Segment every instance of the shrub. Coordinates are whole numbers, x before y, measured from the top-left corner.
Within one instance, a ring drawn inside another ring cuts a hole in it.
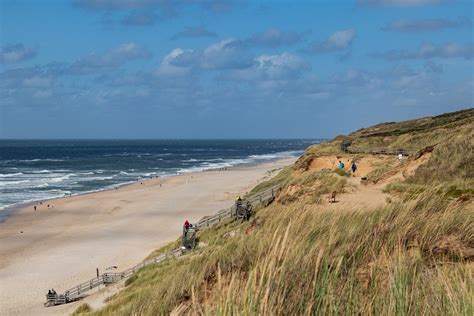
[[[333,170],[334,173],[340,176],[349,177],[349,172],[344,169],[340,169],[338,168]]]

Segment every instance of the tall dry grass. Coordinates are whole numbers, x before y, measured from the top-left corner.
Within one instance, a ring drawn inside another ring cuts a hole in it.
[[[168,314],[177,307],[181,313],[202,314],[253,314],[279,315],[324,314],[385,314],[473,315],[473,290],[472,265],[464,259],[464,250],[474,248],[474,210],[458,203],[446,200],[434,190],[429,190],[416,199],[405,203],[392,203],[389,207],[373,210],[342,210],[338,212],[325,210],[324,206],[311,206],[298,202],[286,206],[276,203],[259,211],[256,218],[241,226],[232,223],[207,232],[200,237],[209,245],[186,257],[144,269],[132,283],[96,315],[151,315]]]
[[[259,314],[274,315],[333,314],[407,315],[418,314],[441,315],[470,315],[474,312],[472,299],[474,294],[472,267],[463,258],[463,251],[474,246],[473,210],[448,202],[433,191],[424,194],[419,201],[412,201],[411,206],[398,204],[372,212],[356,211],[334,214],[321,210],[304,208],[296,204],[290,213],[278,208],[270,210],[279,221],[268,220],[262,230],[251,237],[261,240],[261,246],[256,249],[257,254],[254,266],[248,272],[236,269],[229,274],[220,273],[220,278],[227,278],[228,283],[218,282],[217,292],[218,300],[192,307],[213,314]]]

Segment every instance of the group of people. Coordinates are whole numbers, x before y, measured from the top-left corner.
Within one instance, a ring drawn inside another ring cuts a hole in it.
[[[48,289],[48,295],[57,295],[57,293],[54,289],[50,289],[49,291]]]
[[[186,235],[190,227],[191,228],[194,226],[187,220],[186,219],[183,225],[183,230],[185,235]],[[237,195],[235,198],[236,204],[238,205],[242,205],[242,199],[240,195]]]
[[[49,209],[50,207],[53,208],[54,208],[54,206],[49,204],[47,204],[47,208]],[[38,206],[36,205],[33,206],[35,212],[36,211],[37,211]],[[44,203],[40,201],[39,204],[40,205],[41,205]]]
[[[357,169],[357,166],[354,160],[353,162],[352,160],[351,164],[351,168],[353,176],[356,176],[354,175]],[[340,159],[339,162],[339,169],[345,170],[343,169],[345,169],[345,165]]]

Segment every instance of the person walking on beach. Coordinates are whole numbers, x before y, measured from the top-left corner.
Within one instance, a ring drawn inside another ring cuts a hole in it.
[[[357,167],[354,161],[353,160],[351,167],[352,173],[354,178],[355,175],[354,175],[357,169]]]
[[[34,209],[35,212],[37,210],[37,206],[35,204]]]

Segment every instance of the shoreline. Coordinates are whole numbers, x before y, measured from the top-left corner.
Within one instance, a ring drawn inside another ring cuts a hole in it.
[[[183,221],[187,219],[193,222],[227,207],[233,202],[235,194],[243,194],[296,160],[295,157],[251,166],[246,165],[230,168],[224,171],[197,172],[140,181],[114,189],[47,200],[55,208],[46,208],[45,202],[36,212],[29,207],[19,209],[0,225],[0,244],[2,248],[0,255],[0,301],[2,301],[2,311],[9,315],[36,314],[70,314],[84,300],[62,306],[47,308],[43,307],[44,295],[48,288],[63,291],[94,276],[96,267],[102,272],[109,266],[118,266],[118,270],[126,269],[140,262],[157,248],[180,237]],[[23,293],[19,297],[16,293]]]
[[[4,209],[0,210],[0,226],[18,211],[30,207],[37,205],[41,202],[47,202],[65,198],[69,198],[79,196],[84,196],[101,192],[117,190],[115,189],[122,188],[142,182],[147,182],[151,180],[168,179],[166,178],[181,176],[185,175],[205,173],[208,172],[227,171],[249,167],[253,167],[270,163],[291,159],[295,159],[300,156],[289,156],[289,157],[269,159],[260,162],[256,161],[238,164],[231,166],[219,168],[211,168],[198,171],[182,172],[176,172],[176,174],[169,174],[161,176],[156,176],[153,178],[147,178],[130,181],[107,186],[103,188],[90,191],[79,192],[74,194],[35,200],[22,202],[7,206]]]

